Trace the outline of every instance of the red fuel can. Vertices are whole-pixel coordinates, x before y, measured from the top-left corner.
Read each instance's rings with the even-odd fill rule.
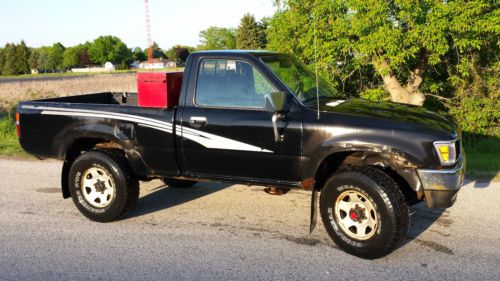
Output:
[[[176,106],[178,105],[183,76],[183,72],[138,72],[136,75],[137,79],[138,95],[138,105],[142,107],[165,108]]]

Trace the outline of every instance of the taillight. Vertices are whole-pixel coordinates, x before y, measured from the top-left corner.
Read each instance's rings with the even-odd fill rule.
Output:
[[[17,111],[16,113],[16,124],[17,136],[20,137],[20,115]]]

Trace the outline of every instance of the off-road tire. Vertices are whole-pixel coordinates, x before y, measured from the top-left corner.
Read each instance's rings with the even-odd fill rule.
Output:
[[[139,183],[128,162],[121,152],[117,150],[110,149],[108,150],[95,150],[84,153],[77,158],[72,164],[69,174],[69,189],[74,203],[80,212],[89,219],[98,222],[107,222],[115,220],[124,216],[130,212],[136,205],[139,195]],[[112,179],[114,183],[114,195],[107,207],[97,208],[91,205],[83,196],[80,183],[83,179],[82,174],[92,168],[97,168],[105,171]]]
[[[187,188],[192,186],[198,182],[196,181],[186,180],[182,180],[170,178],[164,178],[163,181],[166,185],[170,187],[181,188]]]
[[[323,222],[328,233],[334,242],[343,250],[358,257],[366,259],[375,259],[386,255],[398,248],[403,242],[409,230],[409,209],[403,194],[395,181],[383,171],[374,167],[349,167],[341,170],[332,175],[326,182],[321,191],[320,200],[320,211]],[[371,202],[378,217],[378,225],[376,230],[370,238],[361,240],[353,238],[350,234],[345,231],[339,223],[338,215],[335,215],[335,207],[341,194],[350,190],[357,191]]]

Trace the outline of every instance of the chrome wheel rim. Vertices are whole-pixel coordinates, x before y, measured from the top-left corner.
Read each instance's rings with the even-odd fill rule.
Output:
[[[376,233],[379,223],[378,215],[372,202],[366,195],[358,191],[350,189],[343,192],[340,195],[337,199],[335,206],[335,214],[337,222],[343,231],[350,237],[359,240],[366,240],[372,237]]]
[[[109,205],[114,198],[115,194],[115,185],[113,179],[106,170],[98,167],[92,167],[84,172],[82,178],[80,188],[85,201],[92,206],[98,208],[104,208]]]

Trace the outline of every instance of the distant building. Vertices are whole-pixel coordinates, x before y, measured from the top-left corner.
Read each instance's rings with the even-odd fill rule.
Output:
[[[177,67],[177,63],[174,61],[161,58],[156,58],[150,61],[146,61],[139,63],[139,68],[144,69],[156,69],[169,68],[173,68]]]

